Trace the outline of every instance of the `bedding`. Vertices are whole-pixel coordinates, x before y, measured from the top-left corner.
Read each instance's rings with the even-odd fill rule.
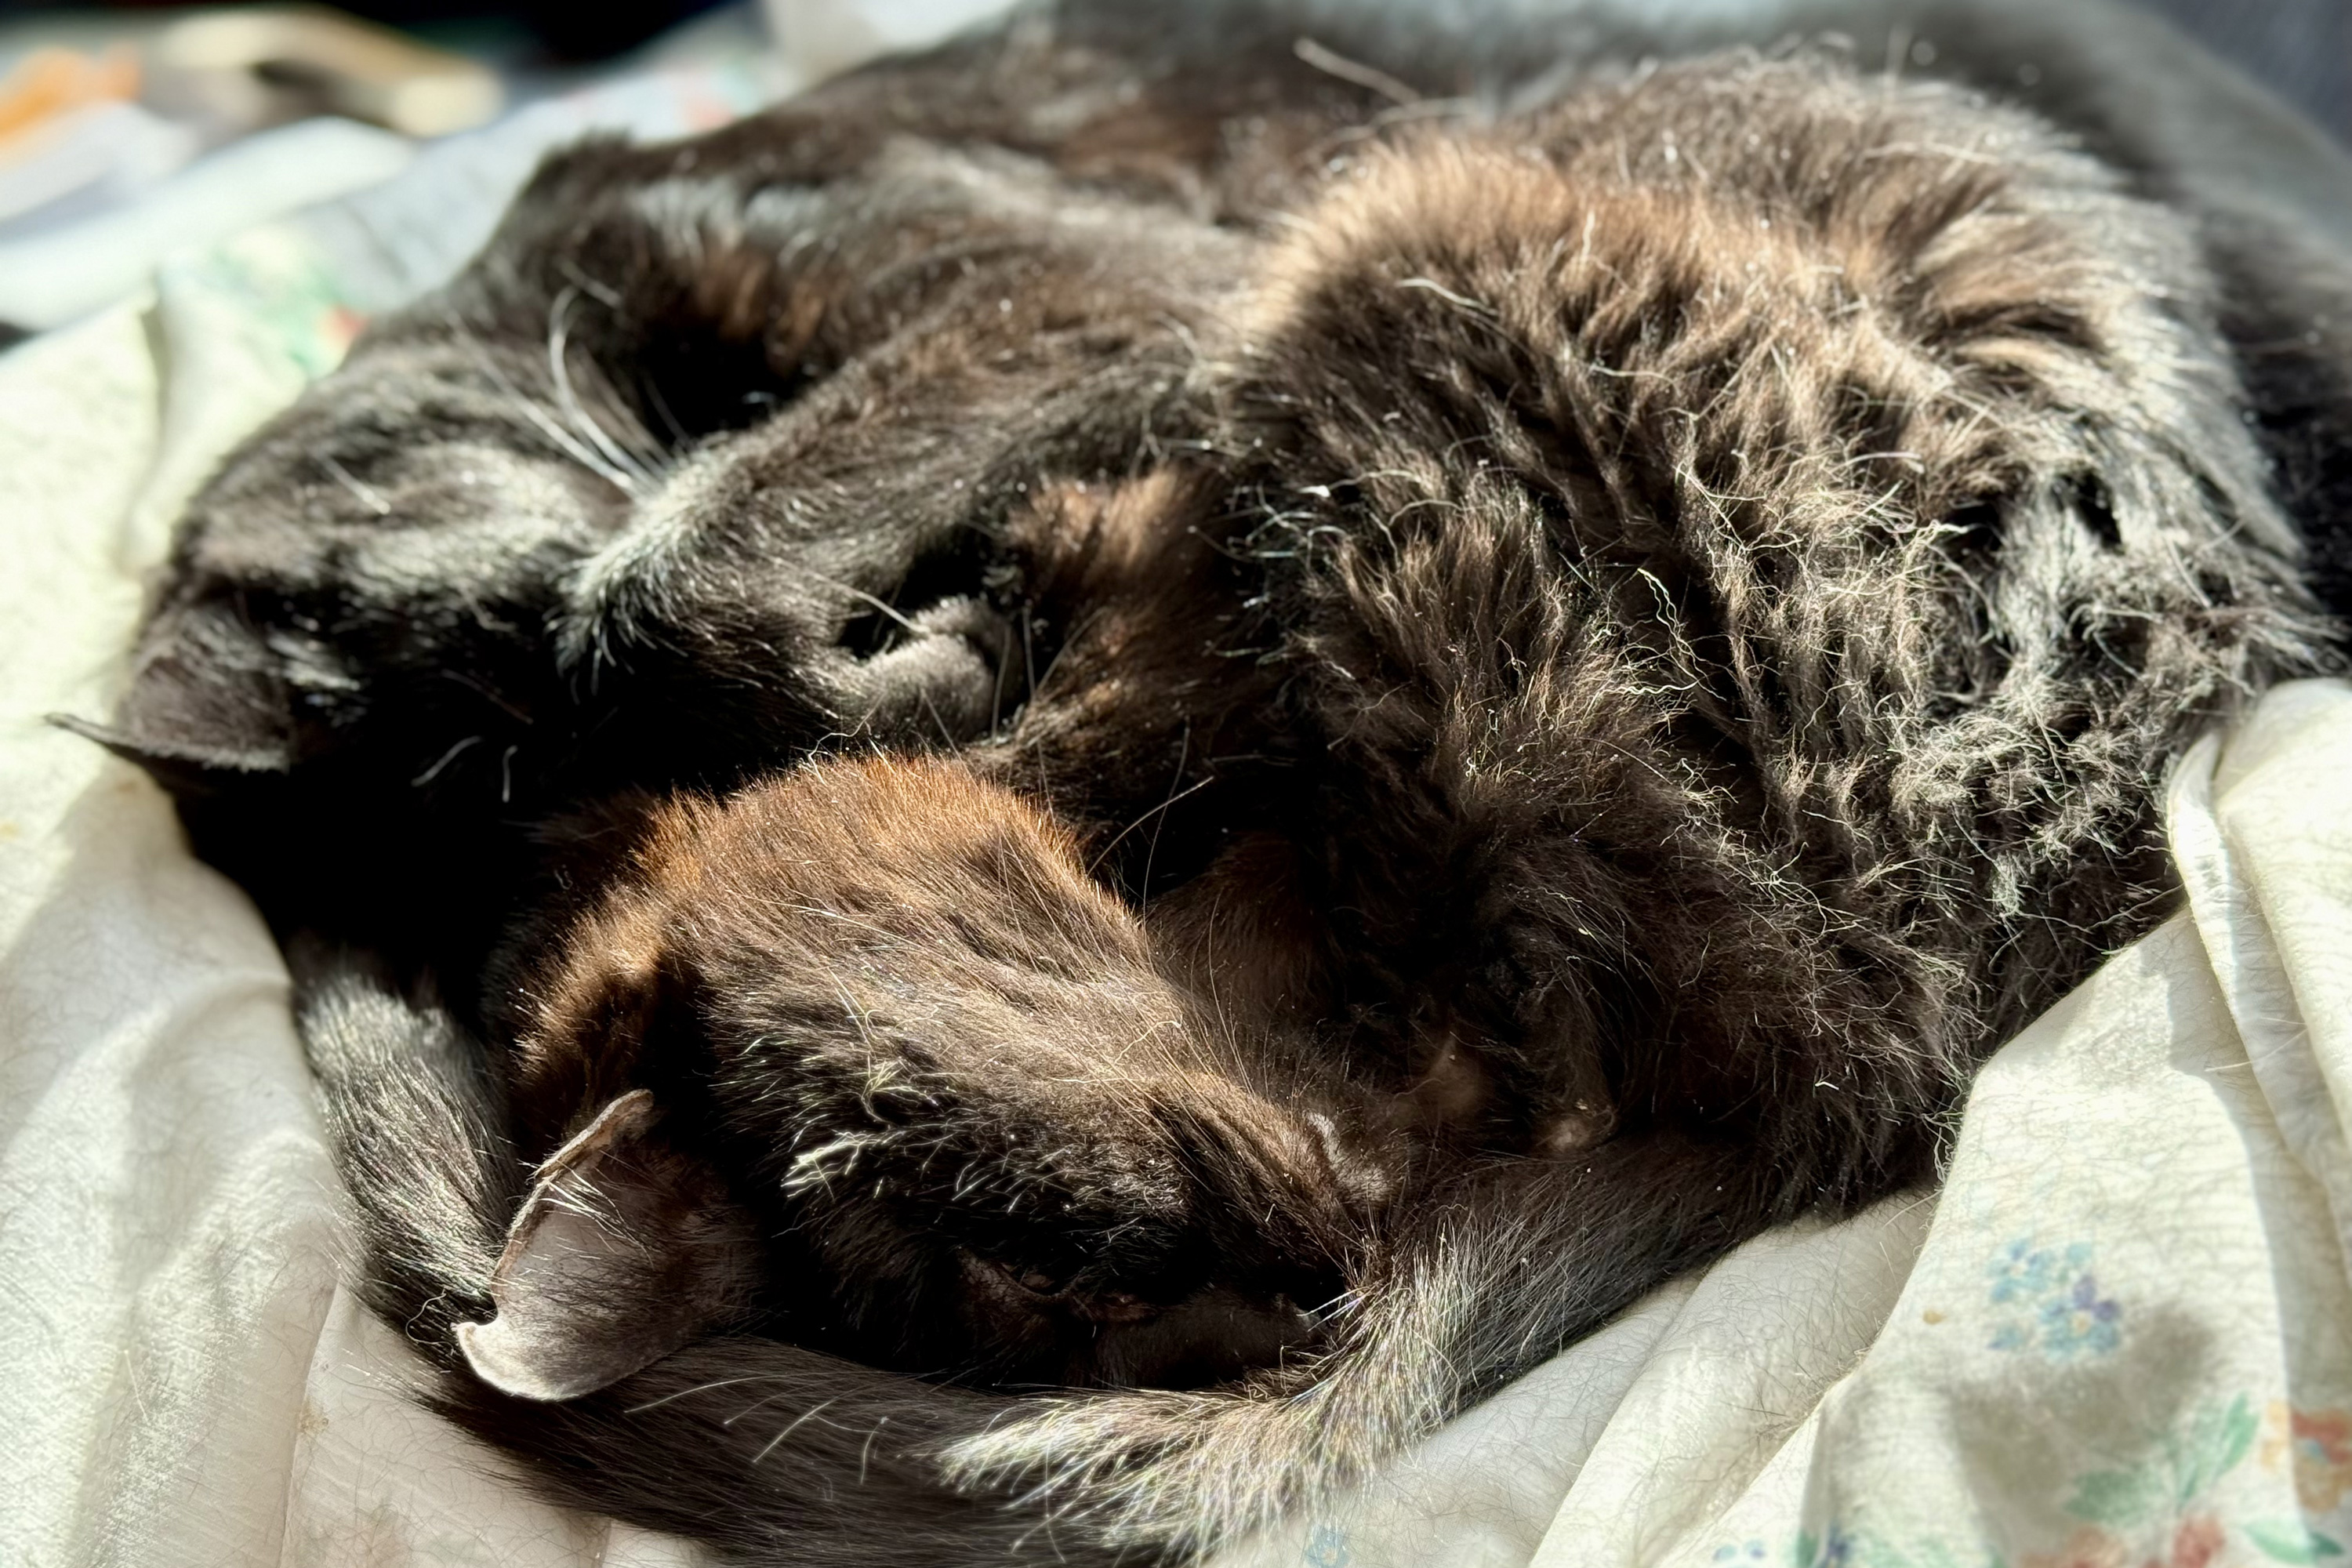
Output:
[[[2352,1552],[2352,827],[2339,805],[2352,764],[2352,688],[2324,682],[2281,689],[2179,770],[2169,812],[2187,907],[2000,1052],[1978,1081],[1941,1191],[1769,1235],[1650,1300],[1452,1426],[1355,1495],[1228,1554],[1225,1564],[1769,1564],[2129,1568],[2326,1562]],[[0,359],[0,1563],[683,1564],[684,1546],[538,1505],[407,1396],[422,1365],[340,1287],[345,1233],[274,945],[241,892],[186,854],[166,798],[137,771],[42,721],[48,711],[108,712],[141,597],[181,503],[216,456],[337,356],[360,317],[430,280],[469,249],[538,149],[596,121],[659,134],[739,112],[761,89],[723,73],[656,80],[523,117],[490,142],[434,149],[391,185],[174,262],[149,297]]]

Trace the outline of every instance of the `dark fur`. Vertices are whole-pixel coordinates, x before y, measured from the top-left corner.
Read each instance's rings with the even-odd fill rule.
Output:
[[[762,1264],[775,1283],[759,1298],[781,1338],[810,1338],[877,1364],[1002,1383],[1178,1384],[1223,1381],[1309,1333],[1302,1311],[1334,1296],[1355,1240],[1395,1186],[1370,1100],[1261,1031],[1230,1035],[1163,976],[1134,913],[1086,877],[1076,846],[1033,807],[949,765],[873,761],[814,764],[713,804],[687,799],[656,809],[626,870],[522,974],[507,1081],[515,1135],[536,1163],[629,1089],[651,1089],[665,1111],[661,1140],[717,1165],[763,1235],[790,1240]]]
[[[1997,83],[2022,38],[2100,155],[1958,88],[1870,80],[1825,58],[1719,57],[1613,78],[1633,37],[1608,8],[1438,37],[1410,14],[1229,7],[1143,42],[1110,6],[1041,13],[678,148],[588,147],[548,166],[464,279],[367,336],[349,364],[237,456],[196,505],[115,738],[180,785],[199,839],[295,925],[320,925],[441,975],[457,1017],[346,976],[313,990],[305,1025],[371,1241],[373,1303],[453,1372],[439,1397],[559,1497],[771,1562],[1085,1560],[1199,1550],[1343,1482],[1666,1279],[1775,1222],[1922,1182],[1974,1062],[2166,908],[2156,785],[2186,742],[2270,680],[2330,667],[2295,542],[2344,535],[2344,264],[2318,212],[2342,172],[2152,32],[2116,36],[2181,84],[2166,113],[2112,89],[2034,8],[1983,3],[1948,59]],[[2227,109],[2289,174],[2255,194],[2165,114]],[[543,824],[620,789],[707,789],[636,816],[545,864]],[[955,763],[828,763],[727,793],[842,740],[961,751]],[[596,1390],[551,1405],[503,1395],[466,1366],[533,1387]],[[1213,1384],[1023,1396],[1022,1382]],[[500,1047],[481,1075],[456,1042],[476,1027]]]

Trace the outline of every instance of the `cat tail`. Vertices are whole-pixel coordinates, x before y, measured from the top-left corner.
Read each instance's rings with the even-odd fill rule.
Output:
[[[1318,1359],[1223,1390],[1004,1396],[901,1377],[771,1339],[730,1336],[699,1340],[600,1392],[552,1404],[512,1397],[469,1375],[454,1341],[455,1325],[492,1316],[489,1282],[528,1173],[499,1132],[498,1101],[478,1048],[443,1009],[410,1004],[362,975],[338,972],[309,985],[299,1015],[338,1159],[360,1215],[365,1300],[442,1370],[425,1403],[520,1464],[519,1480],[550,1500],[702,1541],[724,1561],[835,1568],[971,1568],[1028,1562],[1079,1565],[1183,1561],[1331,1499],[1483,1397],[1676,1275],[1790,1215],[1792,1184],[1754,1146],[1627,1134],[1573,1160],[1504,1162],[1418,1201],[1385,1260],[1368,1265],[1334,1317],[1335,1349]]]
[[[1004,1564],[1126,1565],[1189,1563],[1301,1510],[1322,1507],[1483,1397],[1604,1321],[1675,1271],[1719,1253],[1766,1222],[1761,1205],[1715,1190],[1728,1164],[1675,1173],[1685,1184],[1669,1193],[1523,1168],[1458,1194],[1393,1269],[1362,1288],[1330,1356],[1236,1389],[1003,1397],[900,1378],[772,1340],[727,1337],[697,1342],[607,1390],[558,1405],[515,1401],[463,1374],[451,1376],[434,1406],[467,1431],[527,1461],[526,1485],[559,1502],[702,1540],[721,1561],[801,1568],[1003,1568]]]
[[[1633,1134],[1572,1160],[1499,1163],[1423,1204],[1391,1258],[1339,1310],[1338,1348],[1317,1362],[1237,1389],[1189,1394],[1139,1393],[1039,1399],[945,1451],[948,1473],[962,1486],[1005,1489],[1100,1542],[1191,1557],[1331,1501],[1451,1418],[1616,1315],[1664,1280],[1712,1258],[1801,1208],[1796,1188],[1753,1144],[1708,1144],[1664,1134]]]
[[[290,957],[297,977],[297,1021],[339,1173],[352,1201],[362,1257],[357,1287],[364,1303],[441,1366],[455,1365],[454,1324],[491,1314],[490,1282],[527,1171],[500,1128],[499,1102],[483,1052],[442,1006],[408,1002],[354,961],[299,943]]]
[[[969,1568],[1034,1561],[1076,1565],[1149,1563],[1160,1553],[1107,1543],[1097,1531],[1063,1528],[1042,1501],[1023,1502],[1000,1488],[951,1486],[940,1458],[951,1446],[1029,1404],[893,1375],[771,1339],[728,1337],[702,1340],[593,1394],[553,1404],[512,1397],[469,1374],[455,1328],[494,1316],[490,1283],[530,1172],[501,1132],[500,1102],[481,1048],[441,1006],[409,1001],[353,963],[298,952],[299,1020],[336,1161],[356,1211],[362,1300],[381,1319],[405,1335],[436,1370],[422,1396],[428,1407],[517,1460],[514,1479],[551,1501],[701,1541],[724,1561],[827,1568]]]

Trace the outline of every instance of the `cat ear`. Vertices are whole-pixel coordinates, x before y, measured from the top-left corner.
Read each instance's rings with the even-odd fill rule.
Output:
[[[507,1394],[543,1402],[572,1399],[600,1390],[669,1353],[741,1309],[757,1277],[760,1246],[756,1226],[709,1166],[669,1147],[657,1133],[658,1110],[651,1093],[637,1089],[609,1102],[592,1123],[543,1163],[511,1229],[492,1279],[493,1319],[456,1326],[458,1346],[477,1377]]]
[[[284,773],[294,762],[293,718],[281,661],[259,630],[227,605],[200,603],[170,608],[158,615],[142,637],[131,686],[110,725],[63,715],[51,721],[132,761],[181,794],[203,793],[206,779],[224,773]]]

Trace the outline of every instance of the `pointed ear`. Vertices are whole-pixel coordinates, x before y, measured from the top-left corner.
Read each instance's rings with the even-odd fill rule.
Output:
[[[592,1123],[541,1165],[497,1265],[490,1289],[497,1314],[488,1321],[457,1325],[457,1342],[472,1372],[491,1386],[521,1398],[559,1402],[595,1392],[649,1364],[741,1310],[757,1278],[761,1247],[757,1226],[708,1165],[669,1147],[658,1135],[658,1110],[650,1092],[637,1089],[610,1102]]]
[[[58,714],[52,721],[137,763],[178,794],[201,794],[222,773],[285,773],[294,763],[293,719],[281,660],[261,632],[227,605],[200,603],[166,608],[150,624],[142,638],[130,689],[110,725]]]

